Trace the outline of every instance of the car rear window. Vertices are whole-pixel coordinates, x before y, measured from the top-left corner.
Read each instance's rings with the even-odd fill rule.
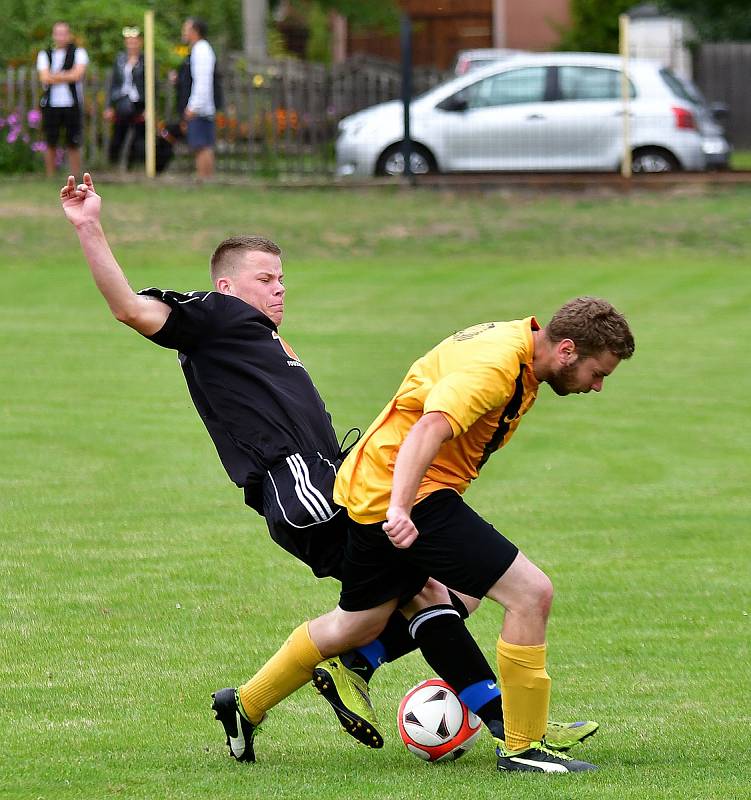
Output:
[[[690,88],[689,86],[667,68],[660,69],[660,75],[663,81],[673,93],[679,98],[697,105],[702,105],[702,100]]]

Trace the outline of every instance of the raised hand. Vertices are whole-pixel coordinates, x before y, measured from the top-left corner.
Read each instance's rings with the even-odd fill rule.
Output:
[[[60,198],[65,216],[73,225],[77,227],[88,222],[99,222],[101,207],[101,197],[96,194],[90,173],[83,173],[83,183],[76,185],[74,176],[70,175],[65,186],[60,190]]]

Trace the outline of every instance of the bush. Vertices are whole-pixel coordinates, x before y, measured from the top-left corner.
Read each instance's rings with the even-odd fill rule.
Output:
[[[13,174],[33,172],[39,170],[42,166],[42,162],[39,156],[39,152],[47,148],[44,142],[36,141],[35,130],[40,126],[41,116],[39,110],[33,109],[27,113],[26,118],[18,111],[11,112],[6,118],[0,118],[0,174]]]

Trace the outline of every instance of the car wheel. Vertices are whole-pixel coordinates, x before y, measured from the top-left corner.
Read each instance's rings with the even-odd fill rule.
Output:
[[[380,176],[387,175],[403,175],[405,163],[401,143],[397,143],[388,148],[382,153],[377,162],[375,174]],[[435,159],[428,149],[413,142],[410,163],[412,174],[421,175],[438,172]]]
[[[680,166],[676,158],[669,151],[656,147],[652,148],[645,148],[634,151],[632,158],[632,171],[635,173],[654,173],[671,172],[679,170]]]

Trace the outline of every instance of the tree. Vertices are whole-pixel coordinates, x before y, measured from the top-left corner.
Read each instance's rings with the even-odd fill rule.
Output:
[[[113,62],[115,53],[122,48],[121,29],[126,25],[143,26],[144,10],[150,6],[137,0],[14,0],[0,0],[0,15],[4,21],[0,31],[0,65],[33,65],[36,51],[49,46],[51,27],[55,21],[64,20],[70,23],[75,37],[87,50],[93,64],[108,68]],[[160,0],[155,15],[155,45],[157,62],[161,70],[165,70],[179,62],[180,31],[183,20],[191,14],[205,19],[209,27],[209,38],[220,53],[232,49],[240,49],[242,45],[241,4],[238,0]]]
[[[660,8],[667,12],[675,12],[687,18],[694,25],[699,41],[751,41],[751,13],[748,0],[661,0]]]
[[[399,16],[399,8],[396,0],[337,0],[316,0],[322,10],[330,12],[336,12],[347,18],[349,24],[355,28],[379,28],[389,30],[394,30],[398,28]]]
[[[618,16],[629,11],[637,4],[637,0],[571,0],[571,26],[562,33],[560,49],[600,52],[618,52]],[[699,41],[751,40],[751,13],[749,9],[749,0],[656,0],[656,4],[663,13],[674,13],[686,18],[693,24]]]
[[[323,63],[331,63],[331,40],[328,15],[318,2],[313,2],[308,17],[309,36],[306,45],[305,56],[307,60]]]
[[[563,50],[593,52],[619,52],[619,15],[626,12],[634,6],[634,0],[571,0],[571,27],[563,32],[559,47]]]

